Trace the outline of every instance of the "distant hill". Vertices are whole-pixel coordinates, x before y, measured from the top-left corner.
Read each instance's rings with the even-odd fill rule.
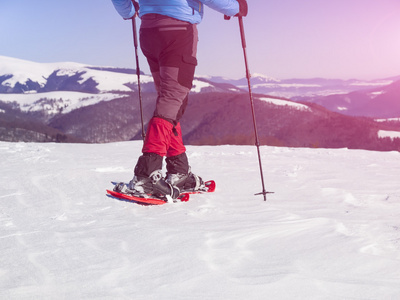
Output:
[[[64,63],[42,64],[0,56],[0,140],[10,141],[103,143],[141,138],[141,129],[136,77],[133,70],[117,68],[88,66],[74,63]],[[399,123],[395,121],[385,122],[375,122],[372,118],[344,115],[342,109],[346,103],[353,103],[343,99],[340,103],[333,101],[330,108],[326,97],[296,98],[297,102],[281,97],[255,93],[254,101],[261,144],[295,147],[325,147],[334,148],[343,147],[376,150],[400,150],[400,138],[396,138],[400,128]],[[254,144],[253,128],[247,86],[242,86],[242,81],[233,81],[226,79],[202,76],[195,79],[188,106],[182,121],[184,141],[189,144]],[[391,99],[399,93],[397,82],[368,91],[358,91],[346,95],[360,95],[366,106],[365,111],[376,111],[378,106],[366,95],[372,95],[376,99],[395,110],[397,103]],[[145,124],[149,121],[153,113],[156,96],[151,76],[142,74],[143,104]],[[277,84],[284,88],[283,82],[258,75],[251,80],[256,90],[263,84]],[[307,81],[307,85],[332,86],[335,81],[319,79]],[[299,84],[301,80],[290,83],[289,90]],[[336,81],[336,86],[343,86],[343,81]],[[390,114],[382,112],[382,116],[391,116],[397,113]],[[347,113],[353,109],[348,104]],[[359,105],[352,110],[361,109]]]
[[[346,94],[355,91],[382,87],[386,86],[400,79],[400,76],[391,78],[368,80],[370,81],[353,79],[349,80],[333,79],[319,78],[297,79],[276,79],[260,74],[252,74],[251,80],[252,86],[252,90],[257,93],[287,98],[292,98],[302,96],[310,97],[315,96],[325,96],[333,94]],[[247,79],[245,78],[234,80],[222,77],[215,76],[213,77],[206,77],[211,81],[221,83],[226,83],[234,85],[239,88],[246,90],[247,88]]]
[[[298,97],[294,99],[309,102],[316,103],[332,111],[352,116],[365,116],[375,118],[400,118],[400,79],[390,84],[382,87],[364,90],[361,90],[345,94],[337,94],[326,96],[304,97]]]

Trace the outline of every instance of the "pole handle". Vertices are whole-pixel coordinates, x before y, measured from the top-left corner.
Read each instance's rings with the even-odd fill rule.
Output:
[[[132,17],[132,24],[133,30],[135,34],[133,35],[134,45],[135,49],[138,48],[138,41],[136,31],[137,33],[136,19],[135,21],[136,15],[133,19]]]

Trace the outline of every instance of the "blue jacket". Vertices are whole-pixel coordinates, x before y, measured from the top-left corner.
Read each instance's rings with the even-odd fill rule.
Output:
[[[227,16],[235,16],[239,11],[239,3],[235,0],[139,0],[140,7],[139,14],[140,17],[146,14],[153,13],[164,15],[194,24],[200,23],[202,19],[204,11],[204,4],[215,10]],[[135,10],[131,0],[112,0],[115,8],[120,15],[124,18],[130,18],[134,15]]]

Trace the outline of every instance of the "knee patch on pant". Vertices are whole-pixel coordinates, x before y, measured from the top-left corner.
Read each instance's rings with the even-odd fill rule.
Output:
[[[181,64],[179,66],[178,78],[178,82],[189,89],[193,88],[192,87],[195,71],[195,69],[197,65],[197,58],[189,55],[183,55]]]

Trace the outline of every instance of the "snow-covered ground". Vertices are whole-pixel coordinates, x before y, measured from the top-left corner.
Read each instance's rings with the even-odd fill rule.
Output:
[[[253,194],[261,191],[255,146],[188,146],[188,154],[193,171],[207,179],[215,179],[218,187],[214,194],[192,195],[190,202],[150,206],[143,206],[106,197],[105,189],[111,187],[110,181],[129,180],[142,144],[136,141],[107,144],[58,144],[0,143],[1,166],[0,211],[0,299],[261,299],[400,299],[400,187],[399,183],[400,153],[339,149],[313,149],[261,147],[267,189],[276,192],[268,196],[268,202]]]

